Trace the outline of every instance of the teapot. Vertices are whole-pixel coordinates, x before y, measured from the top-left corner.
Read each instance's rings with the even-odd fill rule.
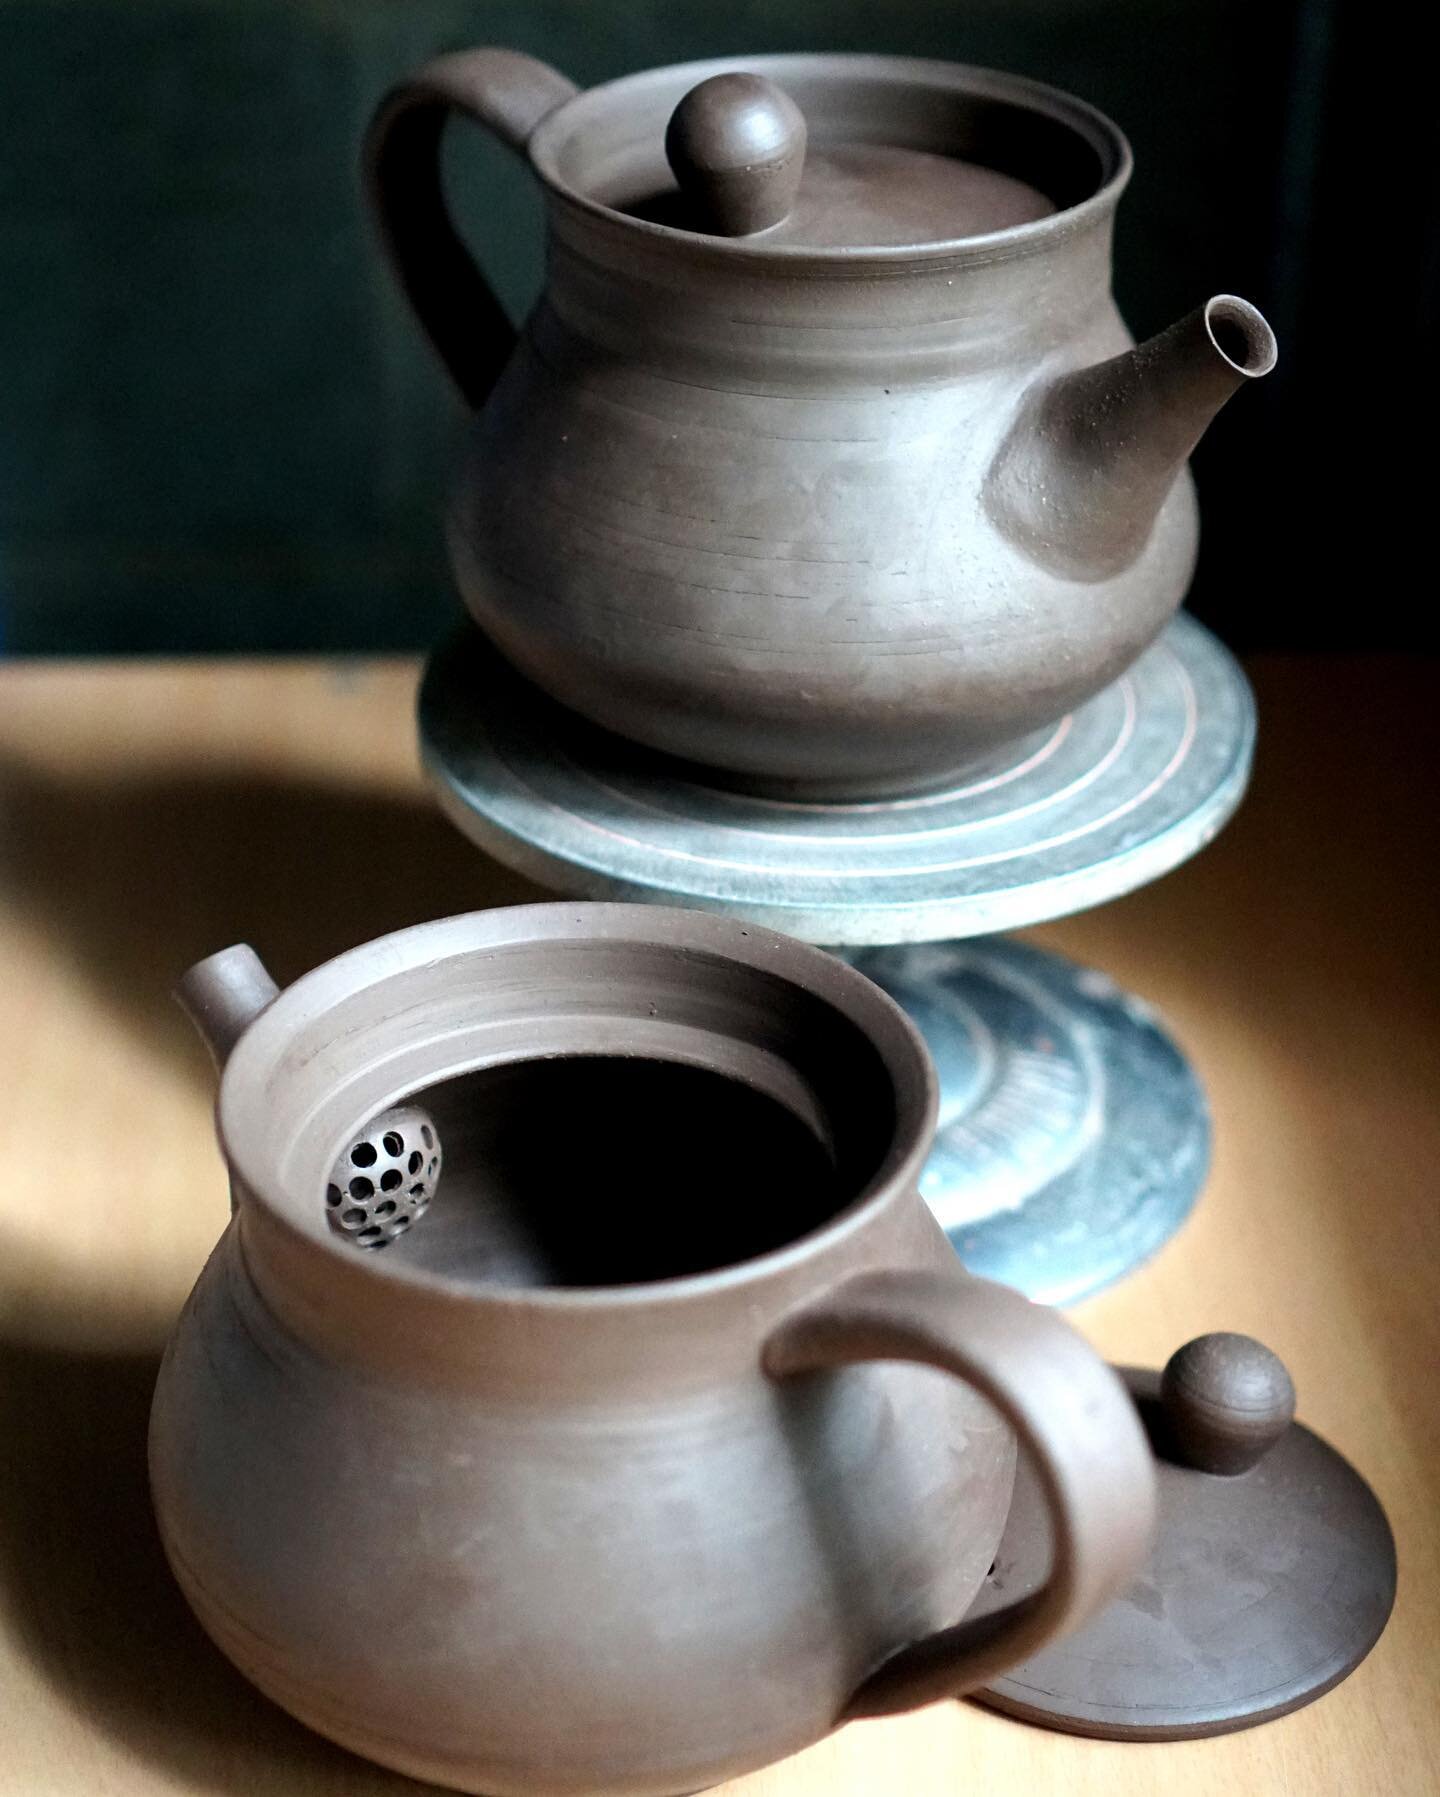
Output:
[[[159,1371],[149,1440],[153,1499],[169,1562],[204,1627],[241,1670],[287,1711],[350,1749],[418,1778],[497,1796],[689,1793],[793,1752],[849,1717],[884,1714],[981,1684],[1091,1614],[1136,1574],[1151,1536],[1155,1472],[1136,1413],[1118,1378],[1058,1315],[964,1272],[916,1191],[936,1117],[935,1078],[917,1031],[877,986],[817,949],[717,916],[644,906],[535,904],[422,924],[348,952],[279,993],[250,948],[229,948],[190,970],[180,994],[222,1061],[217,1120],[235,1211],[181,1315]],[[991,1566],[1010,1503],[1018,1437],[1035,1465],[1054,1533],[1053,1571],[1041,1590],[982,1622],[962,1620]],[[402,1156],[418,1131],[436,1178],[401,1234],[350,1226],[334,1169],[350,1154],[368,1196],[383,1153]]]
[[[473,617],[515,667],[560,702],[623,737],[702,768],[708,780],[796,799],[867,799],[935,786],[1054,721],[1121,674],[1181,604],[1195,562],[1198,512],[1185,458],[1227,396],[1275,366],[1274,335],[1252,304],[1223,293],[1136,348],[1110,296],[1111,221],[1132,165],[1123,134],[1090,105],[1029,80],[949,63],[865,55],[782,55],[654,69],[583,91],[531,56],[491,48],[441,56],[382,100],[366,141],[369,192],[389,256],[424,328],[476,416],[448,511],[448,540],[460,590]],[[548,283],[518,339],[448,219],[436,161],[448,112],[462,113],[526,156],[548,202]]]

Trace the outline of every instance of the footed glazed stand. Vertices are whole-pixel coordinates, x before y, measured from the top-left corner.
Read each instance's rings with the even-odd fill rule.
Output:
[[[1100,975],[996,934],[1084,910],[1155,880],[1204,847],[1234,811],[1248,780],[1254,740],[1254,704],[1238,664],[1207,631],[1183,615],[1122,678],[1063,720],[937,792],[853,804],[779,801],[698,784],[694,770],[609,736],[551,702],[515,674],[472,627],[438,649],[422,682],[419,723],[425,769],[450,820],[500,861],[565,894],[693,905],[756,921],[842,952],[901,1001],[922,1028],[941,1074],[941,1127],[921,1188],[967,1266],[1052,1304],[1073,1302],[1117,1279],[1154,1253],[1184,1221],[1208,1169],[1210,1128],[1204,1095],[1181,1053],[1146,1007]]]

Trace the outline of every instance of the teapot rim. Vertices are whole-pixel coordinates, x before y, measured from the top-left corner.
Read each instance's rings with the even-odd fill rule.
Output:
[[[1109,216],[1132,176],[1133,158],[1127,136],[1100,108],[1056,86],[1002,70],[941,59],[867,53],[786,53],[710,58],[631,72],[580,91],[545,115],[524,145],[530,164],[546,191],[568,208],[603,226],[634,236],[656,248],[795,273],[840,274],[908,264],[983,264],[1041,252]],[[715,74],[738,72],[759,73],[783,85],[786,75],[833,73],[850,78],[867,75],[896,85],[915,84],[991,99],[1049,117],[1089,145],[1101,162],[1100,183],[1083,198],[1035,220],[988,232],[909,243],[818,246],[768,241],[766,231],[750,237],[728,237],[685,229],[635,216],[584,192],[560,172],[559,152],[588,113],[598,113],[648,89],[683,82],[676,96]]]
[[[322,1254],[332,1270],[438,1301],[543,1307],[569,1313],[707,1299],[782,1277],[849,1239],[907,1191],[915,1189],[933,1139],[939,1105],[937,1076],[918,1029],[898,1004],[863,974],[823,950],[767,927],[696,909],[605,901],[549,901],[490,908],[412,925],[344,951],[292,982],[258,1015],[239,1038],[222,1071],[215,1112],[219,1146],[232,1177],[291,1246]],[[778,975],[857,1023],[874,1048],[894,1096],[895,1116],[883,1157],[863,1185],[822,1223],[776,1249],[699,1273],[619,1285],[567,1286],[491,1284],[375,1254],[359,1254],[331,1231],[318,1205],[312,1219],[301,1192],[265,1164],[257,1118],[241,1115],[246,1094],[263,1094],[307,1012],[360,990],[359,971],[391,974],[455,955],[547,941],[628,941],[689,952],[708,950],[759,975]],[[417,1090],[407,1081],[376,1108],[415,1099]]]

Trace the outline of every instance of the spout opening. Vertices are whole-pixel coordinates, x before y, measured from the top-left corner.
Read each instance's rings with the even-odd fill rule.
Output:
[[[1210,298],[1204,309],[1205,324],[1211,342],[1217,352],[1236,373],[1247,379],[1261,378],[1272,371],[1278,359],[1278,345],[1272,328],[1256,307],[1238,296],[1223,294]]]

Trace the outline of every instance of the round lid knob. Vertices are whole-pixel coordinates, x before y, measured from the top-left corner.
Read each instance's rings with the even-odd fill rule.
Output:
[[[696,86],[679,102],[666,131],[666,153],[677,181],[694,210],[696,228],[727,236],[749,235],[781,223],[789,214],[803,171],[807,132],[805,119],[796,103],[776,84],[758,75],[736,72],[714,76]]]
[[[1285,1366],[1273,1352],[1252,1337],[1223,1331],[1198,1337],[1175,1351],[1161,1376],[1160,1397],[1171,1457],[1199,1471],[1227,1475],[1242,1473],[1257,1463],[1288,1429],[1295,1413],[1295,1389]]]

